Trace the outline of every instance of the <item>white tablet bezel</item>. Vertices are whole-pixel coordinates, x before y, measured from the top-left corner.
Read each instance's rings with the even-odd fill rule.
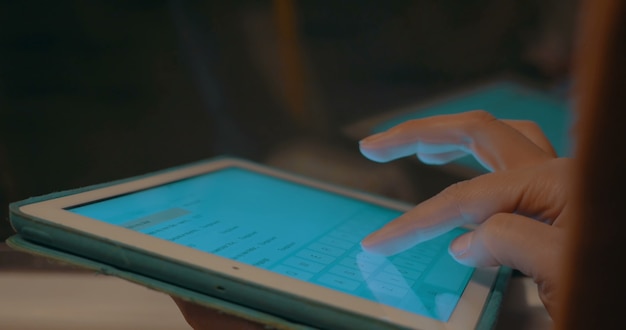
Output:
[[[386,207],[402,211],[408,210],[410,205],[324,183],[263,166],[255,163],[233,158],[223,158],[203,163],[181,168],[70,195],[21,206],[19,210],[27,216],[37,218],[49,224],[66,228],[72,228],[76,231],[100,237],[158,255],[219,273],[279,292],[287,291],[290,295],[304,297],[343,310],[392,323],[406,328],[459,330],[477,326],[497,275],[498,268],[484,268],[475,270],[448,322],[444,322],[404,311],[282,275],[246,264],[224,258],[134,231],[85,217],[66,210],[67,208],[137,191],[229,167],[236,166],[316,188],[355,198]]]

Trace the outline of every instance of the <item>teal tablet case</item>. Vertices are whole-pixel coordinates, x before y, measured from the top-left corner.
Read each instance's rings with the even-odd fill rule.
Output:
[[[125,270],[106,263],[89,259],[70,253],[58,250],[45,245],[33,242],[24,237],[29,235],[29,231],[37,231],[37,238],[45,237],[44,232],[49,231],[56,236],[60,236],[74,241],[77,250],[87,244],[93,244],[90,239],[85,239],[66,229],[48,226],[40,219],[32,219],[20,212],[19,207],[24,205],[120,183],[132,180],[136,180],[139,176],[113,182],[61,192],[54,193],[17,202],[10,204],[10,210],[11,222],[18,234],[8,239],[7,244],[13,248],[87,269],[107,275],[115,276],[176,297],[214,309],[220,310],[224,313],[266,325],[268,328],[281,329],[316,329],[283,318],[230,302],[201,293],[161,280]],[[476,329],[485,330],[492,329],[496,323],[504,293],[511,275],[511,268],[501,267],[497,279]],[[139,256],[143,264],[157,268],[163,266],[161,260],[156,260],[154,256]],[[203,278],[192,270],[188,270],[180,266],[178,271],[196,278],[197,282],[202,282]],[[131,259],[138,258],[138,253],[123,256]],[[149,176],[157,173],[151,173],[139,177]],[[120,251],[113,251],[113,253],[122,251],[125,247],[120,247]],[[171,171],[174,169],[168,169],[161,172]],[[248,289],[255,290],[254,286]],[[333,317],[331,314],[325,317]]]

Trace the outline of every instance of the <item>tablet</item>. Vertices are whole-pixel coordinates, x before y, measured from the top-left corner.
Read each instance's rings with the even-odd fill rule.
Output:
[[[394,256],[384,257],[363,251],[359,242],[366,236],[409,209],[410,205],[306,178],[241,159],[224,157],[134,178],[27,201],[11,208],[11,222],[17,232],[25,239],[153,278],[204,294],[314,327],[333,329],[467,329],[477,327],[498,274],[498,268],[473,269],[459,264],[446,252],[450,241],[467,230],[460,227]]]

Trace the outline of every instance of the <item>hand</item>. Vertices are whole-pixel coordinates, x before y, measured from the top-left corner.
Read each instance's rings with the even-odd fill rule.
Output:
[[[266,329],[263,325],[234,316],[225,314],[213,309],[173,297],[173,299],[183,315],[188,324],[195,330],[216,329],[227,329],[250,330]]]
[[[570,180],[571,160],[557,157],[554,150],[537,125],[531,122],[498,120],[485,111],[474,111],[455,115],[447,115],[409,121],[362,140],[360,146],[362,154],[375,161],[384,162],[413,154],[427,164],[444,164],[469,154],[493,172],[453,185],[399,217],[363,240],[362,245],[368,251],[389,255],[397,253],[462,225],[476,225],[475,230],[460,236],[451,243],[450,254],[460,263],[473,267],[504,265],[516,269],[533,278],[538,285],[540,297],[549,312],[553,309],[560,266],[564,252],[565,226],[569,217],[568,196]]]

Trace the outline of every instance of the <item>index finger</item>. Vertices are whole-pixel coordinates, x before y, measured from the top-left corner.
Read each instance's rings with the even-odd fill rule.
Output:
[[[403,251],[417,244],[440,235],[456,227],[471,224],[479,224],[497,213],[514,213],[550,223],[556,219],[564,208],[565,200],[563,190],[568,187],[553,184],[568,175],[567,167],[560,166],[567,160],[557,159],[539,169],[498,172],[484,175],[452,185],[437,195],[425,201],[393,220],[377,231],[371,234],[362,241],[362,245],[367,251],[388,255]]]
[[[432,155],[439,154],[447,155],[448,160],[464,154],[471,154],[486,168],[493,171],[528,166],[555,156],[547,140],[541,133],[539,129],[529,129],[529,122],[503,121],[499,120],[487,112],[479,110],[452,115],[444,115],[409,121],[396,126],[385,132],[368,137],[360,142],[361,152],[367,157],[375,161],[384,162],[414,154],[427,159]],[[530,133],[532,137],[525,136]],[[519,125],[520,130],[516,129]]]

